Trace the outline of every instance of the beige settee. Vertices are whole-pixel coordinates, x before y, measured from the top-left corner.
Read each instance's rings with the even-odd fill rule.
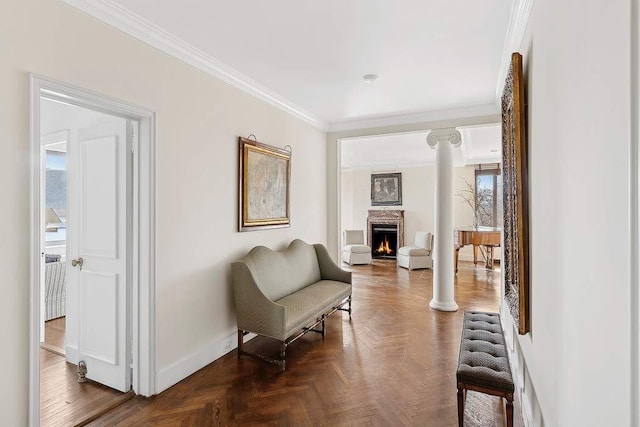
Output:
[[[232,263],[232,277],[238,328],[238,357],[244,354],[278,365],[285,370],[285,351],[289,344],[309,331],[325,334],[325,319],[337,310],[342,310],[351,313],[351,273],[341,269],[333,262],[324,246],[320,244],[310,245],[300,240],[294,240],[287,249],[277,252],[263,246],[254,247],[242,260]],[[243,350],[244,336],[250,332],[273,338],[281,342],[280,359],[275,359]],[[320,325],[322,329],[316,329]]]

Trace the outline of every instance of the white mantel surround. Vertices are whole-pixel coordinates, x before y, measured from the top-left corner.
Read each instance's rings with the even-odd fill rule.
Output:
[[[436,150],[436,179],[435,210],[434,214],[435,222],[434,266],[433,271],[433,298],[430,303],[430,307],[442,311],[457,311],[458,307],[454,300],[454,270],[453,259],[454,253],[453,228],[453,148],[461,145],[461,133],[454,128],[433,129],[427,136],[427,142],[430,147]]]

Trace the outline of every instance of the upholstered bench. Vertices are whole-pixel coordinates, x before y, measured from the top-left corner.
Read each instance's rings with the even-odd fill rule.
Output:
[[[464,418],[464,406],[467,389],[506,398],[506,414],[508,427],[513,427],[513,401],[514,387],[512,375],[499,314],[475,311],[465,311],[463,321],[462,336],[457,374],[458,424],[462,427]]]

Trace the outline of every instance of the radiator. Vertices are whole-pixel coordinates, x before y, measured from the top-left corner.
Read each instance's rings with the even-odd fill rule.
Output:
[[[63,316],[65,316],[66,300],[66,263],[62,261],[45,263],[45,320],[49,320]]]

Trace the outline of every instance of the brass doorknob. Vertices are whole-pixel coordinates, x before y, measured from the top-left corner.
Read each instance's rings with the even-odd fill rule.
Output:
[[[82,270],[83,262],[83,258],[79,257],[80,258],[74,259],[71,261],[71,265],[74,267],[79,266],[80,268],[80,270]]]

